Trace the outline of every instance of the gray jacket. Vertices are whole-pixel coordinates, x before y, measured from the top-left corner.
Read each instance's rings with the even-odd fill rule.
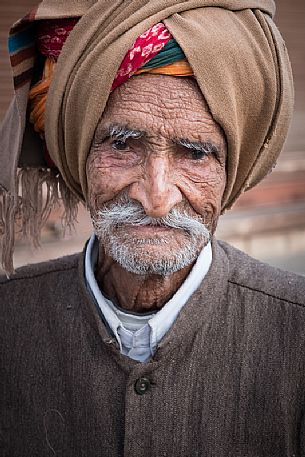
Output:
[[[2,277],[0,284],[1,319],[0,324],[0,457],[75,457],[160,456],[191,457],[305,457],[305,279],[262,264],[226,244],[215,241],[213,245],[213,264],[201,287],[194,293],[161,343],[151,362],[142,364],[121,355],[114,339],[108,334],[92,298],[86,288],[83,269],[84,255],[76,255],[37,265],[21,268],[11,280]]]

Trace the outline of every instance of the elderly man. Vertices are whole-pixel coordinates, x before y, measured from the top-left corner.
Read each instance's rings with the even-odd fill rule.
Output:
[[[178,456],[305,457],[305,279],[264,265],[213,237],[219,215],[233,204],[242,192],[257,183],[272,167],[285,139],[292,107],[292,83],[286,48],[273,22],[274,6],[272,1],[249,0],[137,1],[58,2],[46,1],[11,30],[10,42],[16,97],[2,127],[1,140],[2,173],[3,264],[8,276],[1,279],[1,352],[0,437],[3,456]],[[59,188],[71,222],[77,197],[86,203],[92,217],[94,233],[81,254],[12,271],[13,224],[15,219],[36,243],[41,226],[57,197]],[[30,57],[33,36],[39,50],[34,69],[25,68]],[[47,184],[43,200],[42,183]]]

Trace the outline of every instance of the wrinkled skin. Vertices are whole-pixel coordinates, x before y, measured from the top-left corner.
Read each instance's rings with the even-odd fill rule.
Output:
[[[226,180],[225,168],[226,152],[226,144],[224,136],[219,126],[213,119],[206,103],[196,83],[192,79],[166,76],[146,75],[132,78],[112,93],[96,131],[95,136],[87,162],[88,196],[88,206],[92,215],[105,204],[114,200],[124,191],[129,197],[141,203],[147,215],[154,217],[166,216],[171,209],[177,206],[183,207],[187,212],[203,221],[213,234],[221,209],[221,202]],[[138,312],[144,312],[161,308],[182,284],[190,270],[192,264],[170,275],[141,275],[128,272],[112,259],[107,253],[107,248],[100,241],[98,267],[95,273],[100,287],[103,293],[123,308]],[[167,245],[146,245],[142,255],[151,256],[160,256],[178,249],[185,241],[186,234],[181,230],[153,227],[135,227],[131,226],[124,227],[124,234],[132,239],[139,237],[167,237]],[[123,143],[106,135],[110,125],[121,126],[146,132],[139,139],[130,138]],[[211,153],[202,157],[193,151],[177,143],[177,139],[186,139],[192,142],[209,143],[217,147],[217,154]]]

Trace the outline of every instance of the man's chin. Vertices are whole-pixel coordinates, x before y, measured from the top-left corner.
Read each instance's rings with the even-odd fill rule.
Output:
[[[114,259],[123,268],[131,273],[143,275],[169,275],[181,270],[195,262],[205,242],[200,243],[192,238],[185,239],[183,244],[176,244],[164,237],[135,237],[131,240],[122,240],[112,235],[108,240],[104,242],[104,248],[108,255]]]

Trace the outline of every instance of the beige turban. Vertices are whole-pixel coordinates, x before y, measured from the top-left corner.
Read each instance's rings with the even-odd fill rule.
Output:
[[[163,21],[183,50],[194,72],[195,77],[213,116],[225,132],[228,148],[227,173],[227,183],[223,199],[223,209],[230,207],[242,192],[256,184],[272,169],[280,152],[286,137],[293,106],[293,86],[290,66],[284,42],[272,20],[275,4],[270,0],[180,0],[118,1],[98,1],[83,17],[71,34],[62,51],[48,97],[46,116],[46,139],[49,152],[69,187],[82,198],[87,192],[85,165],[96,127],[105,107],[116,72],[127,50],[138,36],[155,23]]]
[[[213,116],[225,133],[228,148],[227,165],[227,181],[222,204],[223,211],[231,206],[241,193],[258,183],[274,166],[285,140],[293,109],[293,85],[290,65],[284,42],[272,19],[275,12],[274,0],[67,0],[63,3],[56,0],[43,0],[25,21],[67,17],[81,17],[65,43],[55,69],[47,100],[45,126],[45,133],[48,152],[60,171],[59,175],[50,174],[46,166],[42,169],[39,153],[43,145],[28,122],[26,106],[34,62],[34,55],[21,62],[24,49],[11,56],[16,93],[15,100],[5,119],[0,134],[0,236],[2,224],[2,262],[7,272],[12,272],[13,234],[14,220],[21,217],[23,231],[36,242],[39,238],[39,232],[50,211],[51,206],[58,197],[58,182],[66,208],[75,216],[72,194],[81,200],[86,201],[87,187],[85,166],[96,127],[106,105],[114,78],[124,56],[139,35],[158,22],[163,21],[184,52]],[[47,183],[48,199],[44,204],[41,189],[44,179]],[[18,34],[24,27],[24,21],[11,30],[11,34]],[[21,168],[21,180],[16,180],[18,163]],[[73,192],[67,193],[66,186]]]

